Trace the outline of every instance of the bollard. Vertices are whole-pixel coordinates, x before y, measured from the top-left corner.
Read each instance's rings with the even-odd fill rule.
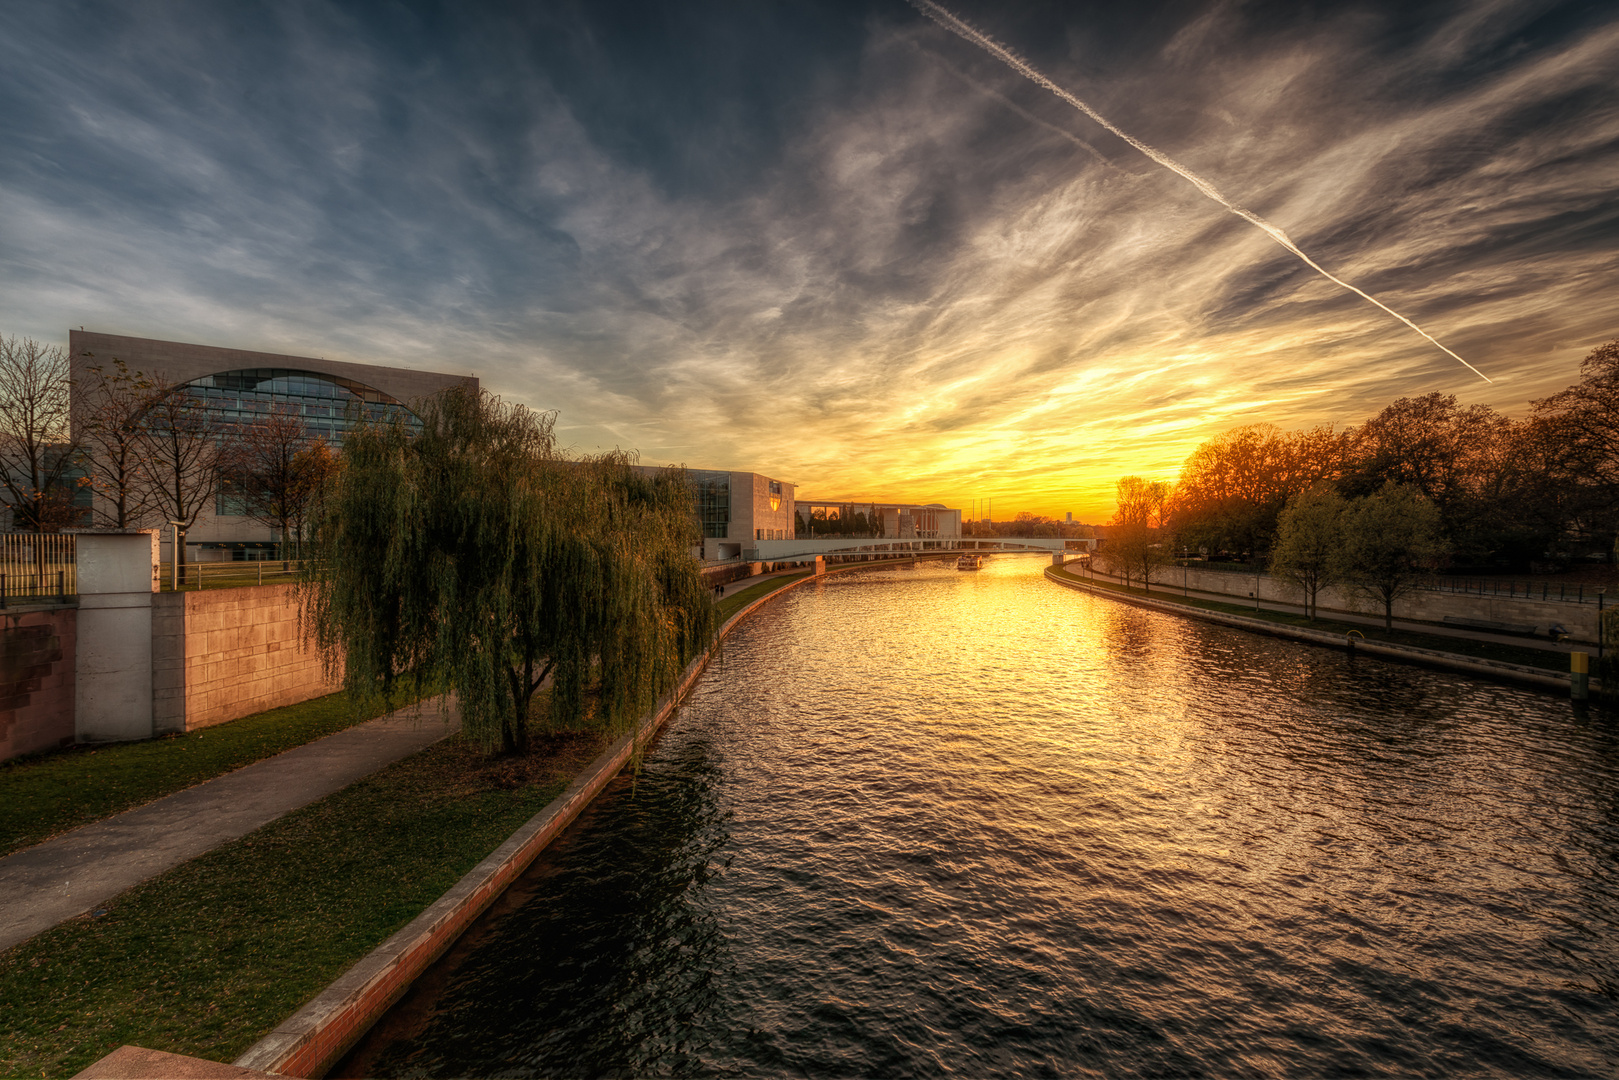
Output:
[[[1582,651],[1571,652],[1571,699],[1577,701],[1586,701],[1589,697],[1589,654]]]

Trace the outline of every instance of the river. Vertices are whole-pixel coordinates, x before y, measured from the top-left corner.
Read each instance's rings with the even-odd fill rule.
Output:
[[[1045,582],[1037,559],[998,556],[975,574],[940,565],[836,576],[786,594],[739,629],[630,784],[620,784],[532,871],[505,909],[352,1064],[378,1076],[1613,1076],[1619,1067],[1619,729],[1613,715],[1543,694],[1242,633],[1092,598]]]

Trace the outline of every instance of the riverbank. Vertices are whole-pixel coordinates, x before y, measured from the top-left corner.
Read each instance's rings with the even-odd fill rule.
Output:
[[[56,835],[145,804],[381,716],[380,708],[358,711],[342,694],[332,694],[188,733],[135,742],[78,746],[0,763],[0,857],[24,849]]]
[[[1137,606],[1312,644],[1526,685],[1567,695],[1570,685],[1569,675],[1542,665],[1542,658],[1561,655],[1460,638],[1431,637],[1449,648],[1428,647],[1398,640],[1415,636],[1396,631],[1392,634],[1362,626],[1337,627],[1322,619],[1313,626],[1305,625],[1302,617],[1278,612],[1256,612],[1230,604],[1192,598],[1172,600],[1112,583],[1093,582],[1063,568],[1047,567],[1045,577],[1059,585]],[[1591,680],[1593,694],[1600,688],[1599,680]]]
[[[439,903],[457,904],[467,878],[518,834],[565,824],[558,803],[581,809],[595,792],[569,791],[580,777],[603,773],[603,784],[620,771],[622,750],[589,733],[549,733],[536,729],[539,751],[523,762],[490,762],[458,737],[430,748],[396,766],[138,886],[105,906],[105,914],[66,922],[0,955],[0,1006],[21,1020],[0,1033],[0,1075],[68,1075],[126,1043],[222,1062],[237,1057],[305,1005]],[[723,601],[720,639],[774,596],[815,576],[801,571],[744,583]],[[638,741],[649,739],[678,701],[678,693],[644,722]],[[830,574],[895,564],[877,562],[835,567]],[[682,678],[682,693],[702,670],[706,655]],[[362,1031],[375,1014],[355,1024]]]

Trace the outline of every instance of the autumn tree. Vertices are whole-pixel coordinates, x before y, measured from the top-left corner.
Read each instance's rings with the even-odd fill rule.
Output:
[[[150,450],[146,432],[146,414],[153,401],[154,382],[139,371],[131,371],[123,361],[112,357],[107,362],[90,366],[84,384],[75,386],[74,417],[86,479],[97,498],[92,505],[93,520],[101,526],[119,529],[139,528],[149,524],[155,513],[154,493],[142,466]],[[96,359],[90,352],[84,357]]]
[[[1342,469],[1342,438],[1327,426],[1299,433],[1284,433],[1268,423],[1235,428],[1202,443],[1184,463],[1169,511],[1175,532],[1190,544],[1257,553],[1270,547],[1278,516],[1290,497],[1324,480],[1336,480]]]
[[[1278,519],[1277,538],[1271,554],[1271,573],[1299,587],[1304,596],[1307,618],[1316,619],[1318,591],[1339,579],[1343,560],[1343,519],[1347,503],[1331,484],[1320,483],[1291,497]]]
[[[1379,491],[1387,482],[1412,487],[1433,503],[1439,514],[1443,533],[1466,562],[1477,563],[1502,546],[1495,509],[1500,506],[1500,492],[1510,473],[1513,426],[1510,420],[1485,405],[1460,406],[1455,396],[1433,393],[1418,398],[1401,398],[1346,434],[1348,465],[1340,486],[1346,496],[1353,498]]]
[[[710,639],[715,621],[712,600],[690,555],[697,531],[690,487],[682,470],[638,471],[626,454],[610,454],[577,462],[562,462],[555,451],[552,417],[459,387],[419,406],[420,432],[401,422],[359,425],[344,437],[342,467],[315,523],[316,557],[306,561],[304,610],[321,649],[354,695],[391,697],[400,683],[457,694],[466,734],[492,752],[523,753],[528,745],[528,716],[534,696],[550,677],[552,720],[574,726],[590,718],[611,729],[623,729],[673,686],[684,666]]]
[[[0,483],[12,514],[14,528],[39,532],[53,531],[76,522],[78,514],[73,501],[79,486],[75,475],[77,451],[71,439],[69,359],[62,349],[25,338],[0,338]]]
[[[1598,346],[1582,361],[1580,381],[1551,397],[1534,402],[1534,419],[1543,425],[1547,449],[1554,468],[1553,482],[1559,486],[1568,523],[1580,534],[1600,537],[1608,545],[1619,528],[1619,339]]]
[[[1163,482],[1145,480],[1138,476],[1127,476],[1116,481],[1116,512],[1108,528],[1106,542],[1098,551],[1098,560],[1105,569],[1120,576],[1128,588],[1132,580],[1139,579],[1149,592],[1153,571],[1168,561],[1169,554],[1159,535],[1163,521],[1162,517],[1169,489]]]
[[[293,462],[294,489],[292,498],[289,502],[292,513],[290,520],[292,536],[298,545],[298,553],[301,558],[305,542],[310,539],[310,529],[313,522],[320,520],[326,495],[333,487],[342,466],[342,460],[323,439],[314,439],[296,453]]]
[[[1447,551],[1437,507],[1416,488],[1389,481],[1375,493],[1352,501],[1342,515],[1342,559],[1339,572],[1355,591],[1383,607],[1386,629],[1392,629],[1392,607],[1397,600],[1414,589],[1435,570]]]

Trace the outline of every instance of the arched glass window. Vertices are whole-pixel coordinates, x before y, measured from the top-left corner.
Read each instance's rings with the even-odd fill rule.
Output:
[[[414,428],[420,423],[404,404],[382,392],[351,379],[308,371],[261,368],[216,373],[185,384],[191,395],[206,406],[212,418],[222,426],[251,423],[278,408],[292,408],[308,427],[311,435],[338,444],[352,425],[355,414],[371,421],[390,421],[398,417]]]

